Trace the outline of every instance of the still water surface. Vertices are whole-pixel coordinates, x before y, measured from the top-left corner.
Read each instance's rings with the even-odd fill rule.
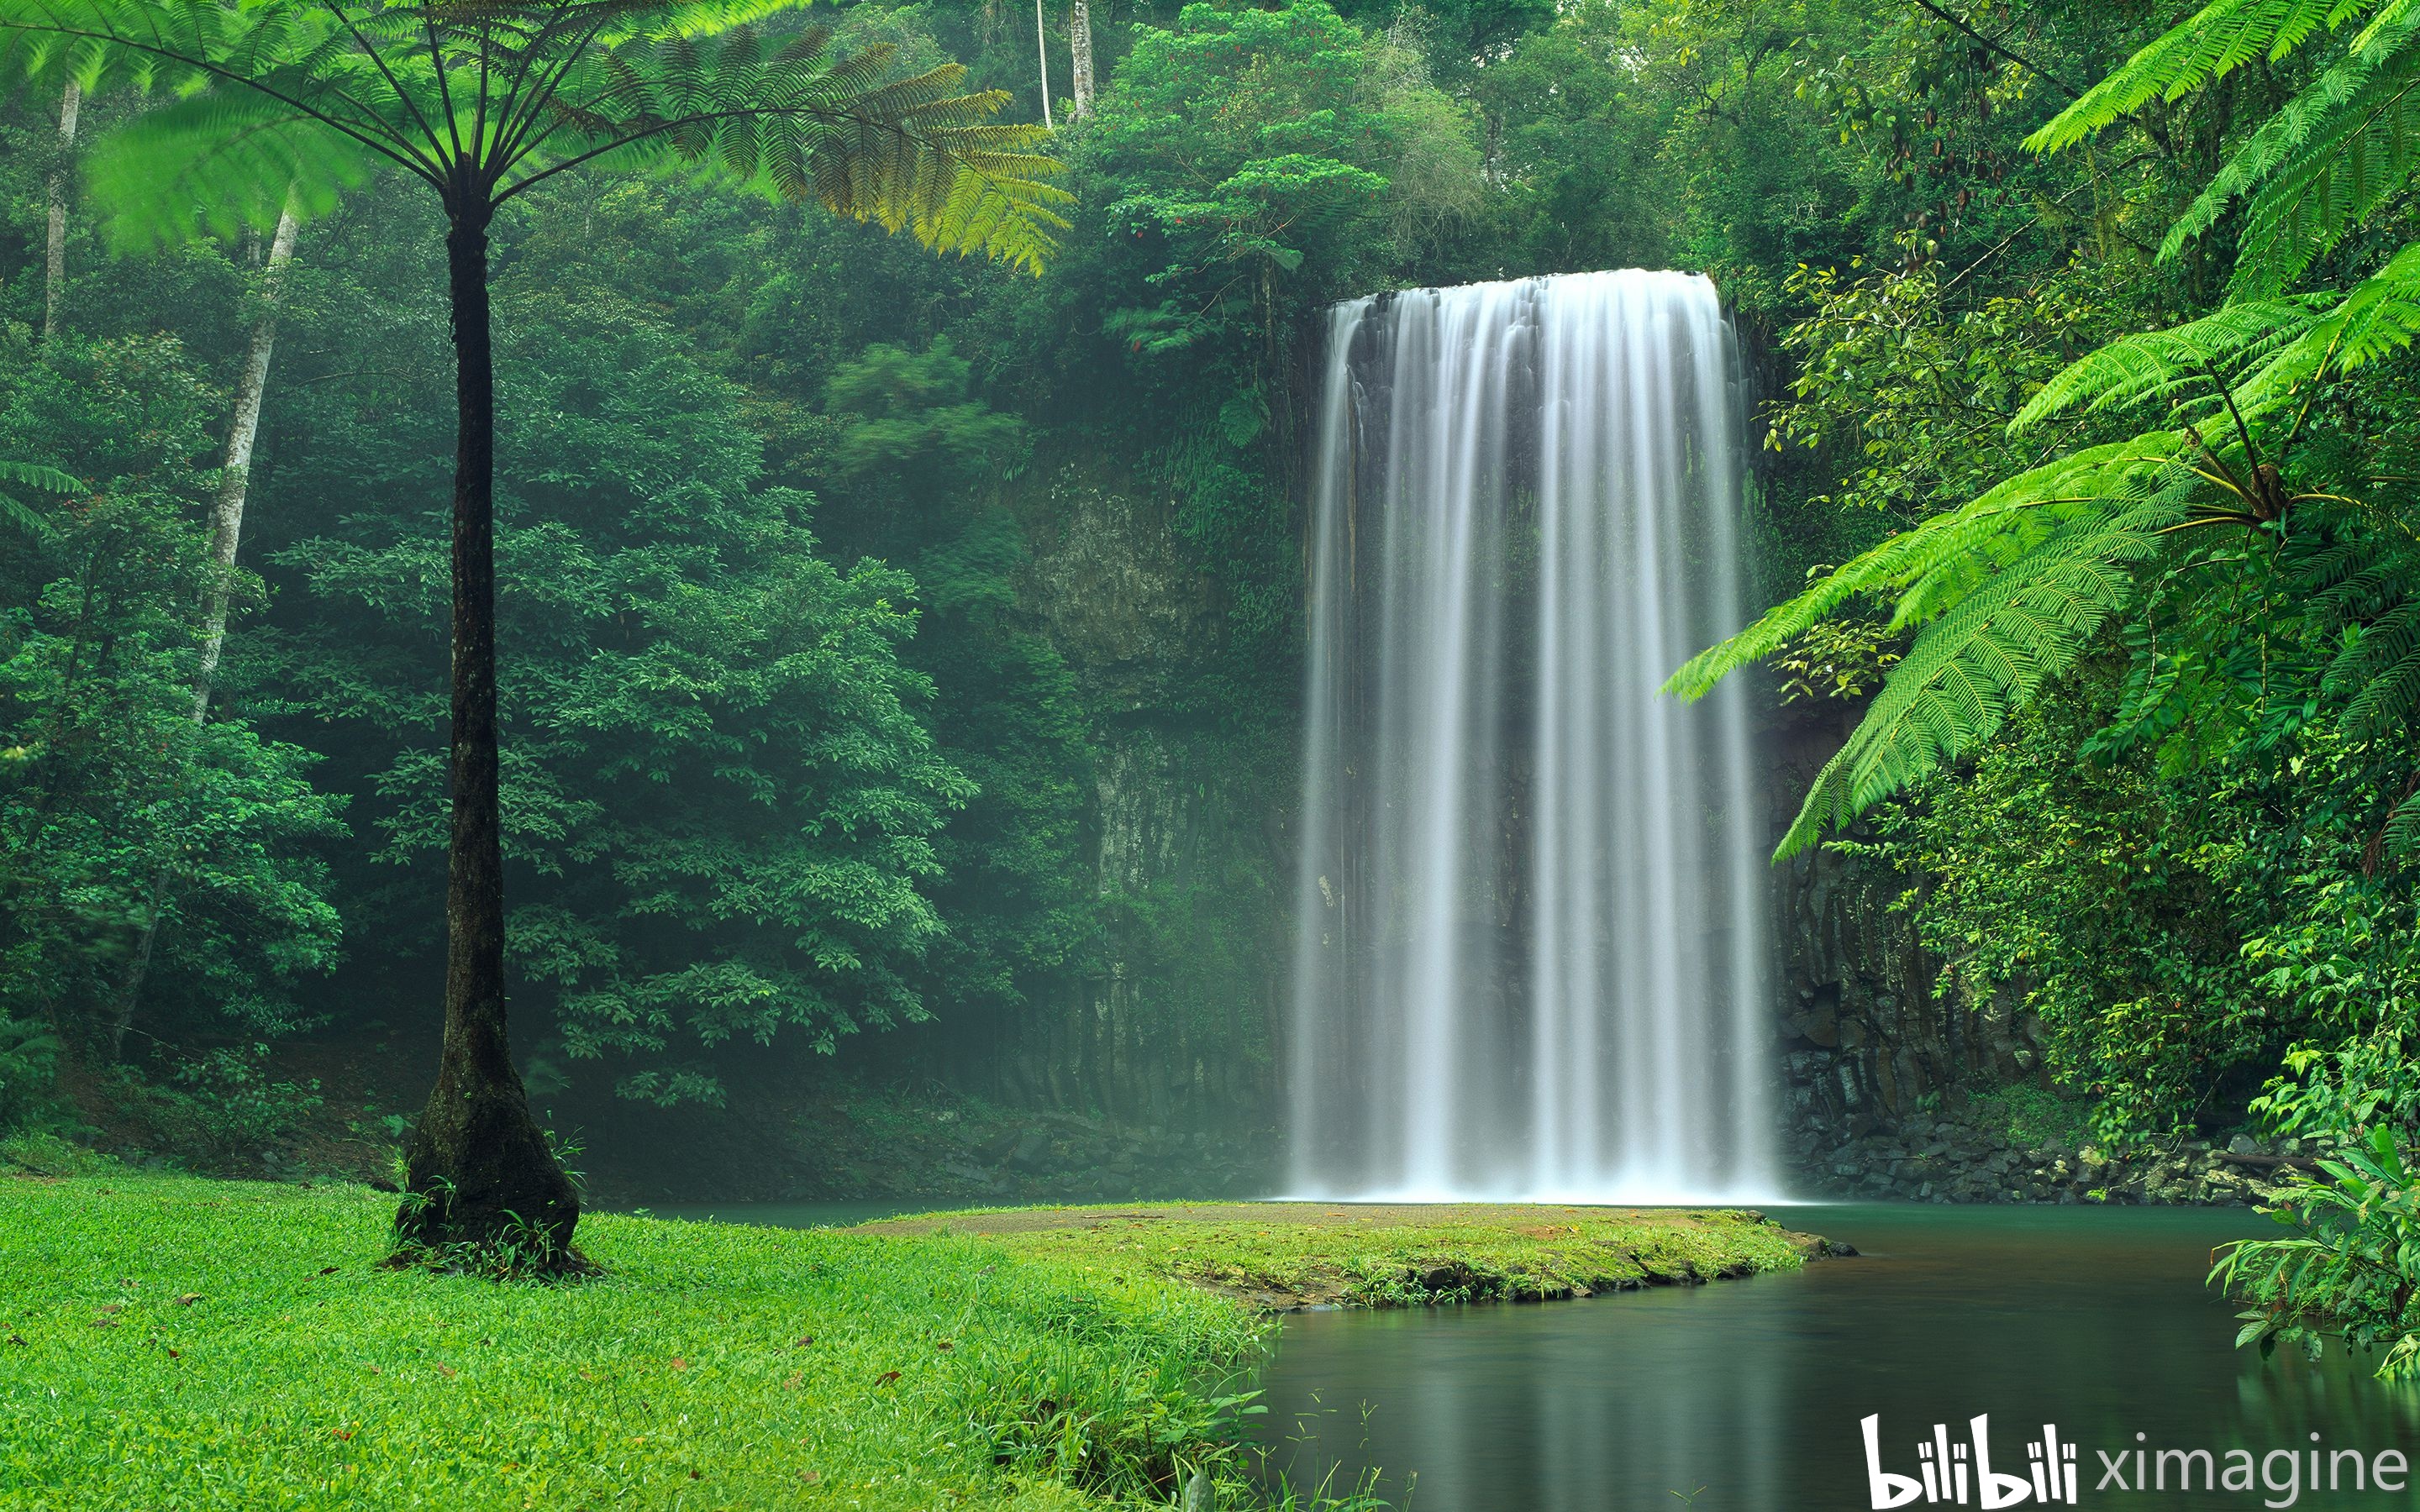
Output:
[[[1295,1315],[1263,1379],[1271,1461],[1299,1486],[1333,1472],[1336,1489],[1374,1469],[1388,1499],[1416,1512],[1731,1512],[1869,1506],[1859,1418],[1881,1413],[1885,1469],[1916,1473],[1916,1440],[1942,1421],[1960,1438],[1973,1414],[1991,1414],[1995,1470],[2025,1472],[2024,1440],[2053,1422],[2082,1445],[2082,1506],[2183,1508],[2277,1505],[2282,1493],[2096,1492],[2096,1449],[2185,1448],[2271,1450],[2311,1446],[2420,1452],[2420,1394],[2382,1387],[2339,1350],[2318,1363],[2232,1349],[2234,1308],[2201,1286],[2213,1243],[2273,1229],[2247,1210],[1907,1206],[1775,1208],[1780,1222],[1856,1244],[1861,1257],[1814,1263],[1802,1273],[1561,1304]],[[2420,1492],[2312,1492],[2304,1483],[2297,1507],[2420,1507]]]

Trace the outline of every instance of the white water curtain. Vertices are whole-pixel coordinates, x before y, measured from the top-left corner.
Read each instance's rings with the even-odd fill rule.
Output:
[[[1733,341],[1711,284],[1690,274],[1627,270],[1417,291],[1355,301],[1331,311],[1315,460],[1309,718],[1294,1008],[1285,1046],[1294,1186],[1301,1196],[1647,1202],[1748,1198],[1772,1194],[1765,843],[1742,688],[1684,707],[1657,691],[1680,661],[1741,623],[1742,411]]]

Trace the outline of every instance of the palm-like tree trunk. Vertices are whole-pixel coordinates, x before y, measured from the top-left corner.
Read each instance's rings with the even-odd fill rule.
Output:
[[[566,1262],[579,1212],[578,1196],[531,1114],[525,1088],[509,1055],[506,1020],[496,667],[493,501],[495,412],[488,276],[489,203],[477,190],[462,187],[452,197],[448,250],[452,327],[458,367],[458,455],[452,526],[451,814],[446,916],[448,938],[443,1041],[437,1080],[407,1149],[408,1196],[396,1220],[399,1238],[423,1244],[513,1245],[541,1266]]]
[[[45,303],[42,334],[47,343],[56,332],[66,271],[66,241],[70,173],[68,160],[77,137],[82,95],[79,85],[71,78],[64,85],[58,132],[59,162],[46,180],[47,216],[45,256]]]

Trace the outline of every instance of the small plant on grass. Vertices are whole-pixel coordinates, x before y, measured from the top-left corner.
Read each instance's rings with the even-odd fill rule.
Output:
[[[422,1205],[443,1200],[445,1194],[406,1190],[402,1195],[389,1253],[381,1264],[389,1270],[423,1270],[439,1274],[474,1276],[500,1282],[511,1280],[551,1281],[592,1276],[602,1272],[576,1247],[561,1245],[544,1225],[508,1211],[499,1227],[480,1237],[432,1243],[419,1236],[426,1230],[417,1222]]]

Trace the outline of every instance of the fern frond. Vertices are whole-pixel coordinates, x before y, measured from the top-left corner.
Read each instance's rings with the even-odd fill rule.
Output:
[[[1985,579],[1918,637],[1842,748],[1822,769],[1775,856],[1782,860],[1812,844],[1825,828],[1844,825],[1866,808],[1971,751],[2081,658],[2108,617],[2130,602],[2136,591],[2138,567],[2163,550],[2163,532],[2189,517],[2190,500],[2179,487],[2158,497],[2080,518],[2071,528],[2052,533],[2000,573]]]
[[[2040,153],[2069,147],[2158,98],[2171,101],[2259,57],[2274,61],[2317,33],[2335,30],[2371,9],[2376,0],[2215,0],[2151,42],[2026,139],[2026,147]],[[2410,0],[2390,0],[2391,9],[2410,4]]]
[[[2178,457],[2191,442],[2183,431],[2161,431],[2072,454],[2009,479],[1960,508],[1931,518],[1876,546],[1762,616],[1756,624],[1685,662],[1663,686],[1666,693],[1695,701],[1742,667],[1766,659],[1855,598],[1890,605],[1894,631],[1925,623],[1949,610],[1984,580],[2011,570],[2051,538],[2151,495],[2178,479]]]
[[[2209,316],[2174,328],[2118,338],[2080,358],[2048,380],[2009,424],[2012,434],[2081,406],[2087,413],[2149,400],[2172,398],[2186,389],[2208,386],[2210,373],[2230,371],[2243,362],[2263,356],[2307,330],[2321,317],[2334,296],[2311,295],[2224,306]]]
[[[2247,416],[2256,417],[2298,403],[2313,384],[2351,372],[2408,347],[2420,336],[2420,241],[2400,249],[2379,271],[2353,287],[2286,342],[2263,358],[2234,390],[2237,401]]]
[[[1036,270],[1068,224],[1056,210],[1072,197],[1053,182],[1063,164],[1038,149],[1047,135],[1041,128],[995,122],[1008,97],[1001,91],[963,92],[964,68],[954,63],[905,77],[892,76],[888,48],[832,59],[819,36],[761,59],[755,39],[736,35],[711,65],[684,39],[619,49],[601,64],[567,128],[590,140],[624,138],[635,147],[708,165],[787,199],[815,199],[835,213],[911,234],[932,250],[983,255]],[[532,168],[527,182],[549,170]]]
[[[79,479],[52,467],[0,458],[0,480],[47,492],[63,494],[78,492],[84,486]],[[40,539],[53,534],[51,526],[42,517],[5,493],[0,493],[0,522]]]
[[[119,251],[136,251],[189,239],[198,229],[224,236],[244,228],[267,231],[288,207],[304,221],[332,211],[341,193],[365,179],[377,164],[372,155],[260,94],[241,89],[213,89],[143,113],[96,141],[83,162],[86,185],[101,214],[104,238]]]

